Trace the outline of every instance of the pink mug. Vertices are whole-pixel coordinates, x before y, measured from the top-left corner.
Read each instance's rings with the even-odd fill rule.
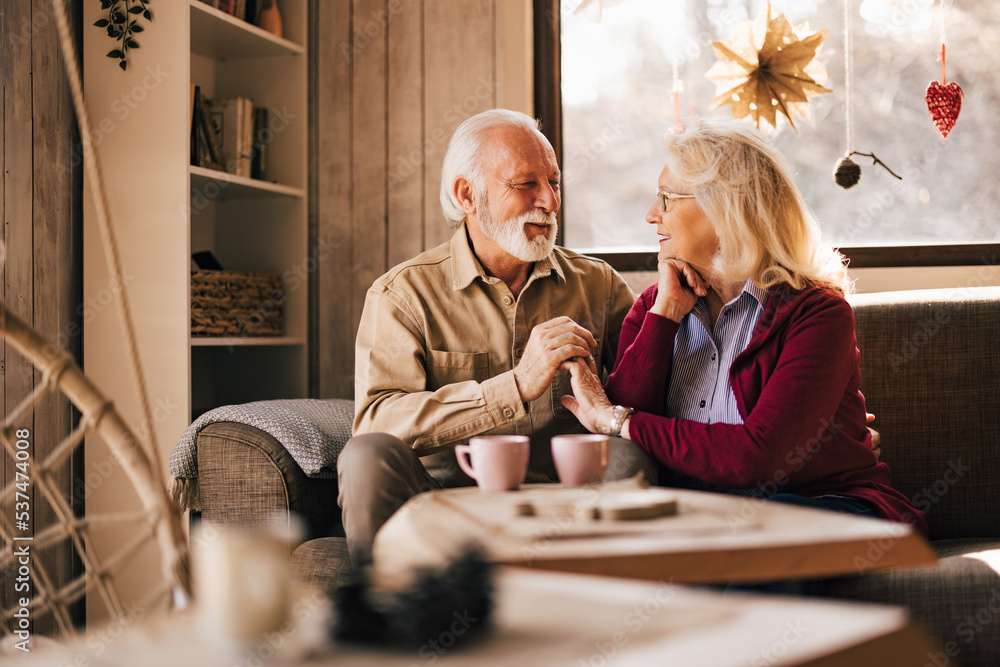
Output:
[[[527,472],[530,452],[529,437],[520,435],[496,435],[472,437],[469,445],[457,445],[455,449],[458,463],[462,470],[476,481],[482,492],[504,491],[517,489],[523,481]]]
[[[561,483],[566,486],[580,486],[585,484],[598,483],[602,481],[608,465],[609,453],[609,439],[608,435],[592,434],[554,436],[551,441],[552,458]]]

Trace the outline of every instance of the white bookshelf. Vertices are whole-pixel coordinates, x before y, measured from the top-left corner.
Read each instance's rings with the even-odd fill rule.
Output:
[[[104,55],[114,46],[103,31],[91,26],[100,16],[100,3],[84,3],[84,77],[88,103],[100,136],[99,149],[139,342],[140,356],[152,400],[174,407],[153,425],[164,461],[188,423],[203,411],[233,402],[307,396],[307,285],[308,281],[307,188],[307,0],[278,0],[284,30],[281,38],[196,0],[173,0],[152,5],[153,19],[137,37],[141,48],[130,51],[127,72]],[[283,336],[264,338],[210,338],[190,335],[190,289],[191,253],[210,249],[228,270],[283,274],[285,291]],[[269,109],[270,129],[266,170],[259,180],[189,165],[190,87],[194,82],[206,98],[247,97]],[[142,429],[114,306],[106,306],[85,324],[85,369],[123,411],[135,429]],[[89,196],[85,202],[84,298],[106,304],[109,282]]]
[[[196,0],[189,0],[190,48],[190,81],[199,85],[204,98],[248,97],[270,110],[266,171],[259,180],[189,165],[191,203],[190,226],[191,251],[212,250],[226,269],[284,274],[297,277],[285,282],[284,335],[278,337],[224,338],[191,337],[192,416],[219,405],[263,399],[306,395],[307,284],[306,125],[306,0],[279,1],[285,32],[280,38]],[[260,373],[243,371],[255,367]]]

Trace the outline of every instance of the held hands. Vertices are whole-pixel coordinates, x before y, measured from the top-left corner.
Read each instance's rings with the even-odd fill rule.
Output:
[[[538,398],[549,387],[562,364],[571,358],[579,358],[586,361],[586,366],[594,373],[598,372],[592,354],[598,343],[590,332],[567,316],[561,316],[538,325],[532,329],[521,360],[513,370],[515,379],[521,400],[527,402]]]
[[[698,298],[706,296],[708,285],[694,268],[686,262],[668,255],[667,249],[661,247],[658,259],[658,286],[657,295],[651,311],[657,314],[677,322],[685,315],[691,311]]]
[[[607,432],[613,416],[612,404],[605,393],[598,377],[589,366],[579,359],[573,359],[563,363],[561,367],[571,372],[571,384],[574,396],[565,395],[560,398],[563,405],[574,414],[584,427],[593,432],[600,433]]]

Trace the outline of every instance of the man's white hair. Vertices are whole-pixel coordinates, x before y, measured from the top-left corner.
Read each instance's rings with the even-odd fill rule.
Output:
[[[498,127],[515,127],[530,131],[540,130],[538,121],[523,113],[504,109],[491,109],[470,117],[459,126],[450,140],[443,162],[440,195],[440,200],[445,217],[452,228],[458,228],[466,219],[466,214],[453,193],[454,185],[458,178],[463,177],[472,184],[477,194],[485,191],[484,154],[481,150],[484,136],[491,130]]]

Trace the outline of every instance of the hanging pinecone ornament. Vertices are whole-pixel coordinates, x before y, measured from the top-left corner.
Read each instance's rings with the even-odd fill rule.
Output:
[[[860,180],[861,172],[861,168],[848,156],[844,156],[838,163],[835,169],[834,176],[836,183],[845,189],[853,187]]]
[[[855,155],[859,155],[872,158],[873,163],[881,166],[890,174],[898,180],[902,180],[902,177],[895,173],[883,162],[872,153],[865,153],[858,151],[851,151],[838,162],[834,172],[834,178],[836,183],[845,189],[849,189],[859,182],[861,175],[861,167],[851,159]]]
[[[943,43],[940,58],[942,65],[942,77],[941,82],[931,81],[928,85],[925,97],[928,110],[931,118],[941,137],[941,141],[944,142],[956,123],[964,97],[963,90],[953,81],[946,84],[945,69],[945,47]]]
[[[894,177],[901,180],[900,176],[895,173],[872,152],[866,153],[850,149],[854,143],[853,134],[853,114],[852,110],[854,65],[853,60],[853,30],[850,18],[852,16],[851,5],[852,0],[844,0],[845,10],[844,42],[845,60],[845,118],[847,154],[837,163],[833,175],[836,183],[845,189],[849,189],[859,182],[861,175],[861,167],[851,159],[855,155],[859,155],[872,158],[874,164],[880,165]]]

